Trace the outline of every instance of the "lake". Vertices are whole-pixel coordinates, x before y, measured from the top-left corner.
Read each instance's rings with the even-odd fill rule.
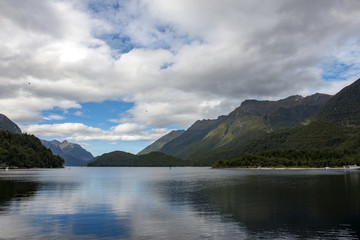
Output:
[[[231,170],[187,167],[181,168],[88,168],[72,167],[64,169],[12,170],[0,172],[0,239],[227,239],[360,239],[360,171],[338,170]]]

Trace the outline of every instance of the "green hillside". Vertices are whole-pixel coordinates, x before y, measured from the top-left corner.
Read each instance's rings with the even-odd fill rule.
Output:
[[[224,118],[220,116],[218,119],[212,120],[202,120],[197,121],[187,130],[178,137],[169,142],[162,147],[159,151],[169,155],[184,159],[188,158],[193,151],[194,145],[203,139],[208,133],[222,122]]]
[[[314,167],[337,166],[352,164],[360,164],[360,80],[358,80],[342,90],[329,100],[317,111],[309,117],[310,125],[281,129],[264,135],[237,146],[229,151],[214,150],[202,156],[208,162],[213,162],[217,160],[221,160],[214,165],[218,167],[249,166],[301,166]],[[288,115],[287,119],[293,119],[298,114],[288,111],[279,114],[284,116]],[[286,125],[276,117],[276,122],[282,126]]]
[[[115,151],[113,152],[107,153],[95,158],[95,160],[89,163],[88,162],[88,166],[103,166],[140,167],[156,167],[183,166],[190,165],[185,161],[165,154],[160,152],[152,152],[148,154],[140,155],[136,155],[129,153],[121,151]]]
[[[12,167],[25,168],[56,168],[63,167],[64,161],[61,157],[53,155],[51,151],[42,145],[41,141],[33,135],[13,133],[8,131],[0,131],[0,162],[4,163],[8,166]]]
[[[343,127],[324,121],[317,121],[305,126],[301,126],[280,130],[252,140],[233,150],[210,156],[213,161],[222,159],[214,165],[218,167],[253,166],[259,165],[262,166],[300,166],[315,167],[340,166],[350,164],[360,164],[360,127]]]
[[[197,158],[205,152],[214,151],[212,150],[220,148],[224,150],[227,149],[231,149],[235,145],[239,145],[254,137],[263,135],[270,130],[265,124],[261,117],[251,115],[246,115],[235,118],[231,117],[228,118],[207,134],[202,140],[195,144],[190,148],[192,153],[190,156],[191,159]]]

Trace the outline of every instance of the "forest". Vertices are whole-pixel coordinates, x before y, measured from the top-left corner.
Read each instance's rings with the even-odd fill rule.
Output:
[[[339,167],[347,165],[354,165],[352,164],[360,165],[360,154],[353,150],[320,149],[318,150],[314,149],[312,150],[275,150],[258,153],[245,153],[242,157],[229,160],[220,160],[213,165],[214,168],[228,168],[239,167],[243,168],[266,167],[305,167],[312,168],[335,167]]]
[[[340,126],[324,121],[316,121],[307,125],[290,128],[267,134],[266,136],[254,139],[244,144],[235,151],[227,152],[222,154],[222,159],[213,164],[214,167],[255,167],[259,166],[268,167],[340,167],[344,165],[356,164],[360,164],[360,128],[355,126],[349,127]]]
[[[171,156],[165,154],[160,152],[151,152],[147,154],[141,155],[135,155],[130,153],[119,151],[115,151],[113,152],[104,154],[101,156],[95,158],[92,162],[88,163],[88,166],[116,166],[139,167],[160,167],[183,166],[188,166],[190,165],[187,161]]]

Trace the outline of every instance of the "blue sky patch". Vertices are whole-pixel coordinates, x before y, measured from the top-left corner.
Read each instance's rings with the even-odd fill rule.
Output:
[[[104,34],[96,37],[99,38],[101,40],[103,40],[111,49],[115,50],[119,53],[127,53],[129,52],[136,47],[138,47],[136,45],[132,43],[130,37],[121,35],[120,33],[116,33],[112,34]]]
[[[119,121],[122,116],[126,115],[126,112],[134,106],[134,103],[129,102],[117,101],[112,101],[111,100],[98,103],[94,102],[82,103],[82,109],[71,109],[65,110],[57,107],[51,110],[44,111],[42,112],[45,119],[44,124],[54,124],[63,122],[64,119],[67,122],[78,123],[82,123],[88,126],[104,129],[102,130],[108,130],[109,128],[118,124],[116,121]],[[61,120],[60,117],[64,117]]]
[[[170,63],[166,63],[161,66],[160,69],[166,69],[172,66],[173,65],[175,64],[172,62]]]
[[[346,64],[337,60],[334,61],[330,63],[327,63],[322,66],[322,70],[323,70],[321,74],[322,79],[327,80],[325,81],[330,81],[347,80],[348,74],[347,74],[354,66],[354,64]]]

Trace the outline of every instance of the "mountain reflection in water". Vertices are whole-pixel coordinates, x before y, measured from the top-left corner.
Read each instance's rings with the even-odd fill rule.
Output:
[[[303,170],[277,171],[255,170],[215,170],[206,168],[121,168],[71,168],[71,171],[64,169],[40,170],[13,170],[0,173],[0,239],[32,239],[53,238],[70,239],[240,239],[275,238],[288,239],[332,239],[336,238],[355,239],[360,238],[360,172],[336,170]]]

